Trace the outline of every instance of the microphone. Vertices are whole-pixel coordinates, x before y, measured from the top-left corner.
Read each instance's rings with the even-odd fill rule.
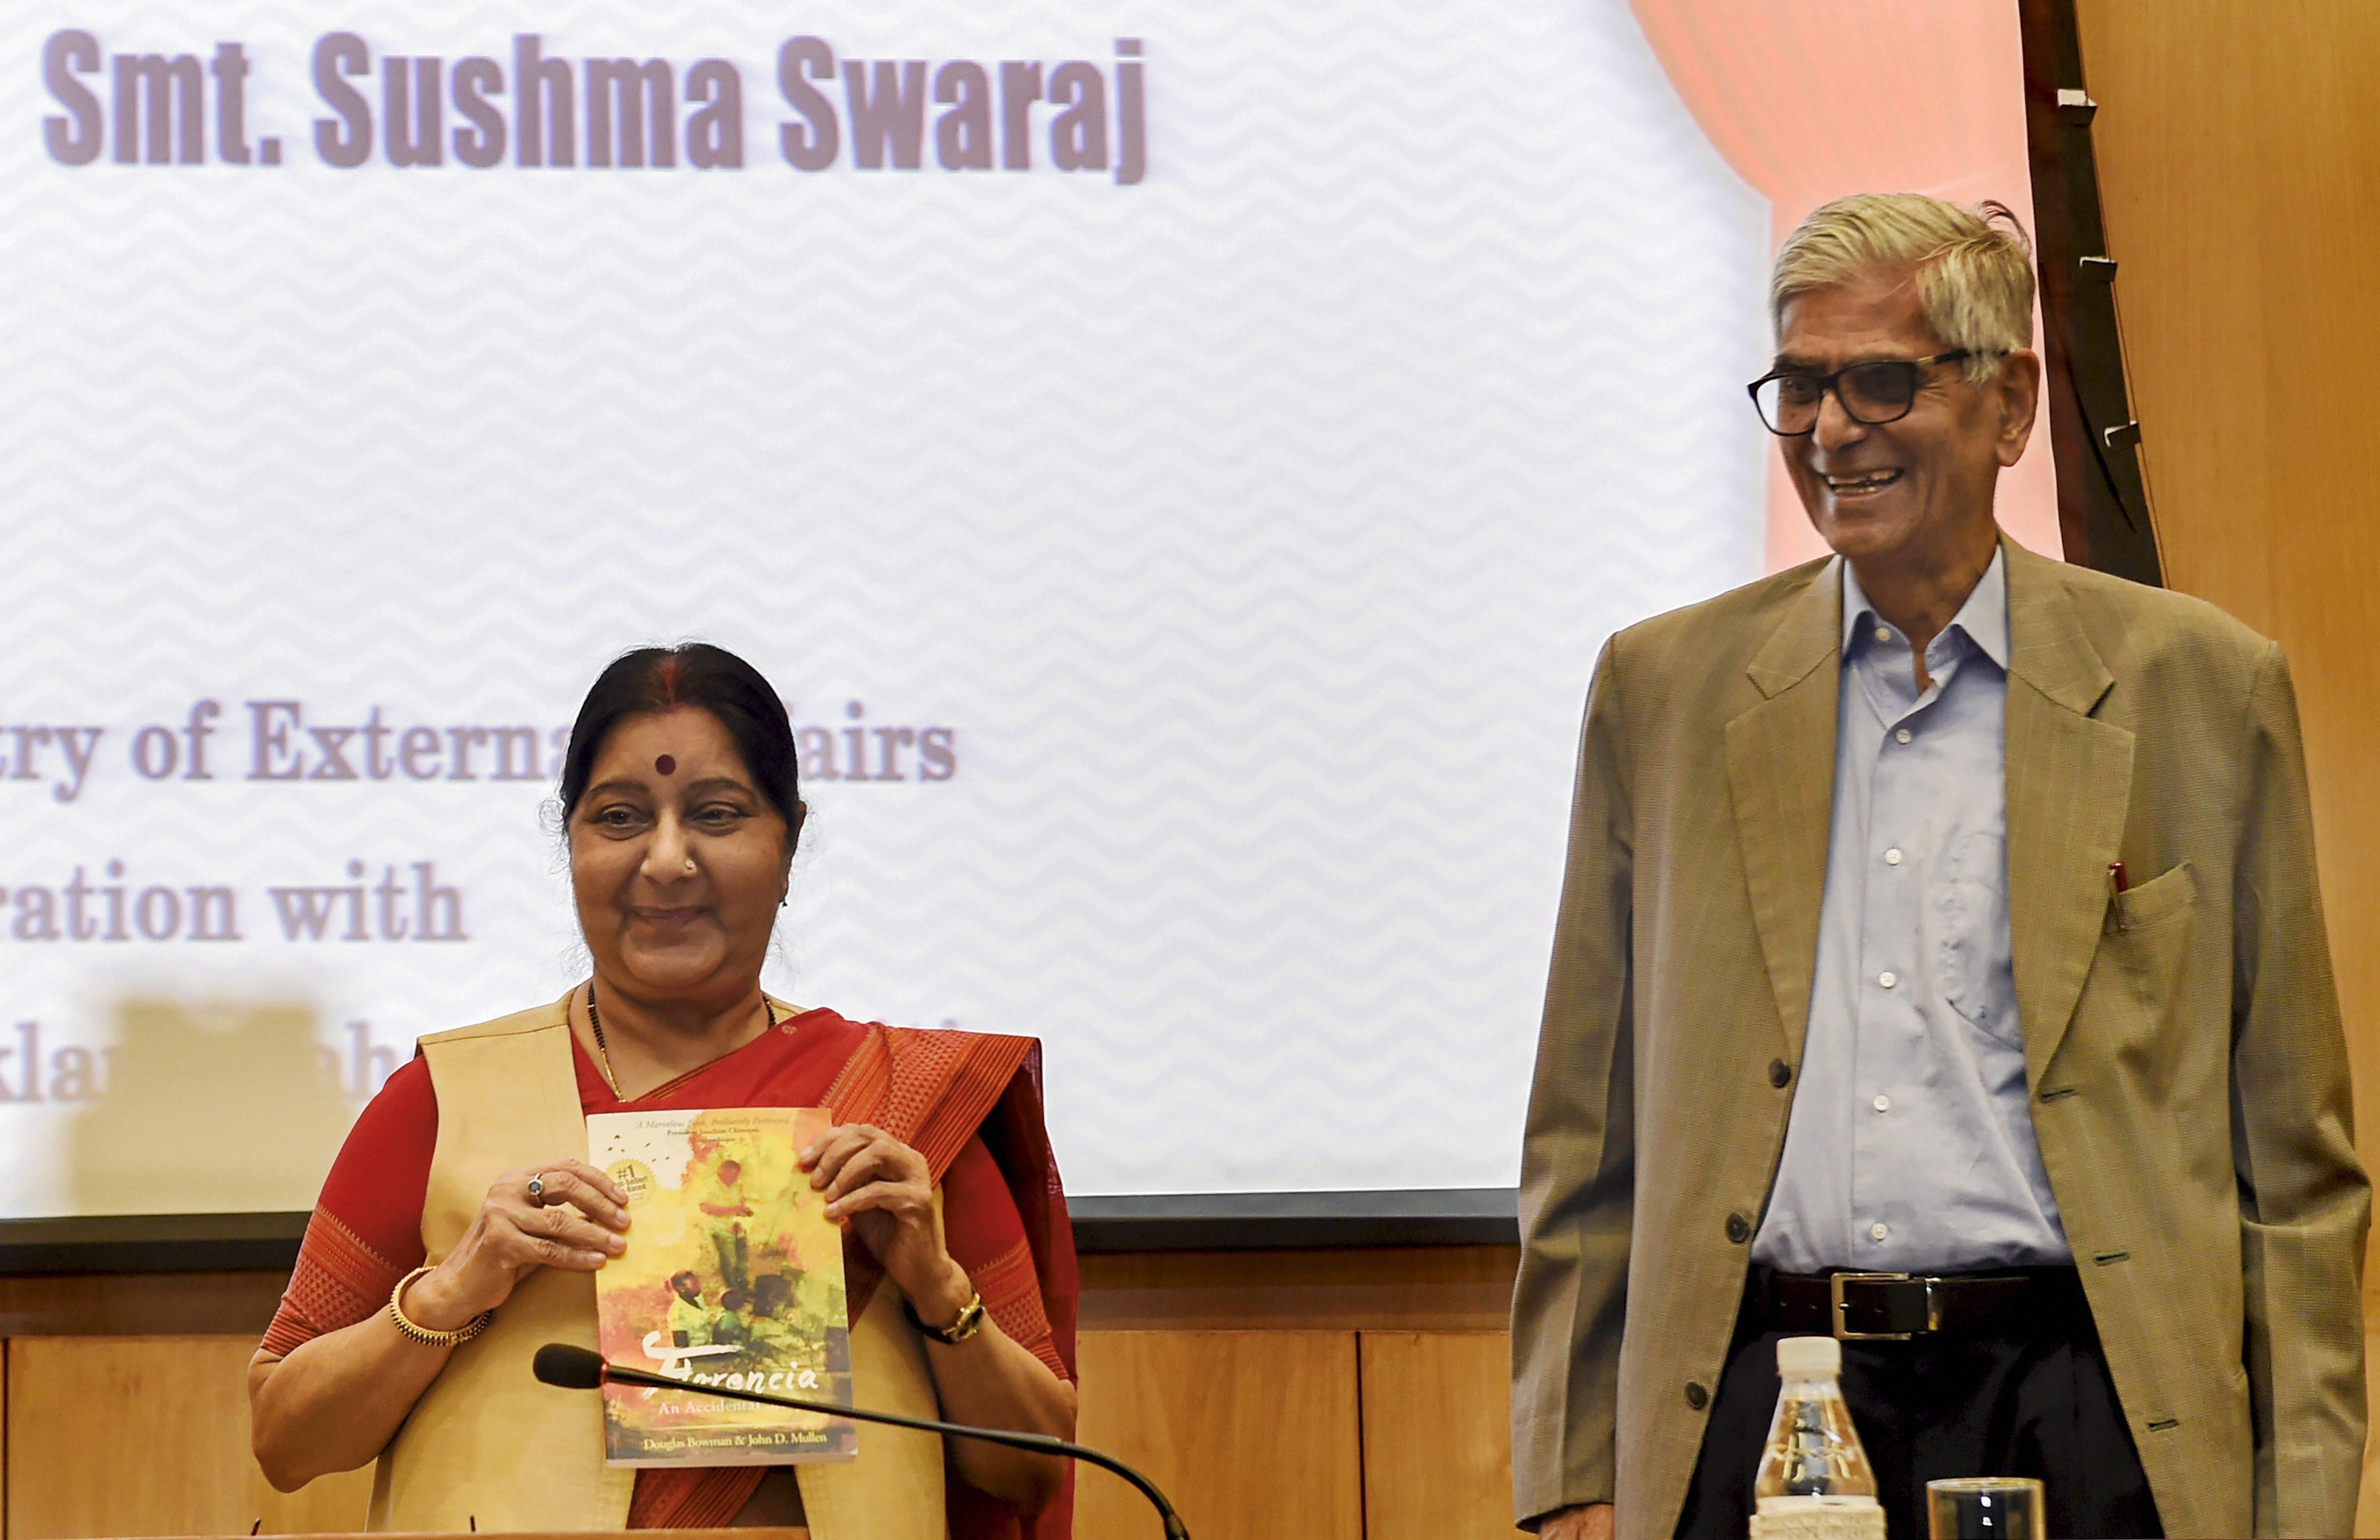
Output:
[[[568,1389],[595,1389],[609,1382],[744,1401],[947,1436],[964,1437],[1038,1453],[1054,1454],[1098,1466],[1123,1477],[1150,1501],[1161,1519],[1167,1540],[1189,1540],[1187,1530],[1157,1485],[1123,1461],[1088,1447],[1043,1435],[960,1425],[757,1391],[687,1383],[650,1372],[613,1364],[592,1350],[552,1341],[537,1350],[533,1363],[534,1376],[544,1384]]]

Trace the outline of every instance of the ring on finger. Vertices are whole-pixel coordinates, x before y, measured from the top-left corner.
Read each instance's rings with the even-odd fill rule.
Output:
[[[531,1174],[526,1185],[527,1195],[531,1204],[540,1207],[543,1206],[546,1190],[542,1172]]]

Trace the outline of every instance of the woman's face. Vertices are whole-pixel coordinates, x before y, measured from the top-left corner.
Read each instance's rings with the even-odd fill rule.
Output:
[[[787,878],[794,832],[758,789],[724,727],[706,709],[681,708],[621,720],[602,745],[568,830],[572,879],[581,928],[604,984],[644,1000],[689,1000],[727,1007],[756,985]]]

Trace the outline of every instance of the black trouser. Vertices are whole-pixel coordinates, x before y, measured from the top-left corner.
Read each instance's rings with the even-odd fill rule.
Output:
[[[1857,1432],[1876,1473],[1890,1540],[1923,1540],[1928,1534],[1925,1487],[1929,1479],[1987,1475],[2032,1476],[2044,1482],[2046,1534],[2053,1537],[2159,1536],[2162,1529],[2078,1280],[2070,1269],[2026,1269],[2040,1274],[2035,1309],[2004,1335],[1919,1338],[1900,1342],[1843,1342],[1842,1387]],[[1774,1344],[1788,1332],[1769,1325],[1761,1304],[1765,1273],[1755,1268],[1718,1392],[1709,1406],[1704,1442],[1676,1534],[1682,1540],[1742,1540],[1753,1509],[1753,1485],[1779,1390]]]

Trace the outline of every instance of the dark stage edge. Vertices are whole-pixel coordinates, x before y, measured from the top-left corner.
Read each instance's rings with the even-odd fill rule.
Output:
[[[1517,1241],[1516,1194],[1512,1188],[1078,1197],[1068,1200],[1078,1250],[1087,1253],[1515,1244]],[[25,1275],[285,1271],[293,1265],[308,1218],[304,1213],[247,1213],[0,1220],[0,1275]]]

